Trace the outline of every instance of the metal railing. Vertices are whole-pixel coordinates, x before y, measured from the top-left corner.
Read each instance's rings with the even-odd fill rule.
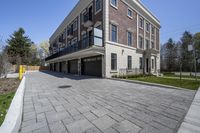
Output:
[[[94,39],[95,41],[95,38],[99,39],[103,39],[95,36],[89,36],[91,37],[87,37],[75,43],[68,46],[67,46],[60,51],[46,58],[45,61],[48,61],[53,59],[56,58],[60,57],[64,55],[79,51],[85,49],[86,49],[94,45],[96,45]],[[99,45],[97,46],[103,46],[101,45],[97,44]]]

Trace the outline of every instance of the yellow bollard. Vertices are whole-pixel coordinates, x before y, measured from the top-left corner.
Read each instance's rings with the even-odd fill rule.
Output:
[[[19,79],[22,80],[22,76],[23,70],[22,65],[20,65],[19,70]]]
[[[24,74],[26,70],[25,66],[23,66],[23,72],[22,73]]]

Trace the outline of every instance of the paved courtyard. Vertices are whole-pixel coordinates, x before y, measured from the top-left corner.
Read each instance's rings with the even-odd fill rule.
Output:
[[[195,94],[195,91],[185,90],[178,90],[142,85],[106,79],[100,79],[85,77],[71,76],[50,72],[43,73],[40,72],[26,74],[26,87],[24,100],[23,117],[20,133],[97,133],[176,133],[186,113],[189,108]]]

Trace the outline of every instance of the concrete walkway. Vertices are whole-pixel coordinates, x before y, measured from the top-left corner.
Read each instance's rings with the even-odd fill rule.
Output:
[[[187,90],[178,90],[142,85],[106,79],[98,79],[86,77],[68,76],[61,74],[48,72],[48,73],[37,72],[35,73],[30,73],[26,75],[27,80],[24,100],[23,119],[20,133],[100,133],[176,133],[186,114],[195,94],[195,91]]]
[[[200,89],[199,89],[195,96],[195,97],[189,110],[185,118],[183,123],[182,123],[180,128],[178,132],[179,133],[200,133]]]

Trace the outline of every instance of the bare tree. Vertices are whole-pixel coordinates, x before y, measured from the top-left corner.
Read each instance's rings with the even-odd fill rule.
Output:
[[[7,75],[11,68],[11,62],[10,64],[8,60],[7,49],[5,48],[1,48],[0,59],[0,77],[2,77],[2,76],[6,78]]]

